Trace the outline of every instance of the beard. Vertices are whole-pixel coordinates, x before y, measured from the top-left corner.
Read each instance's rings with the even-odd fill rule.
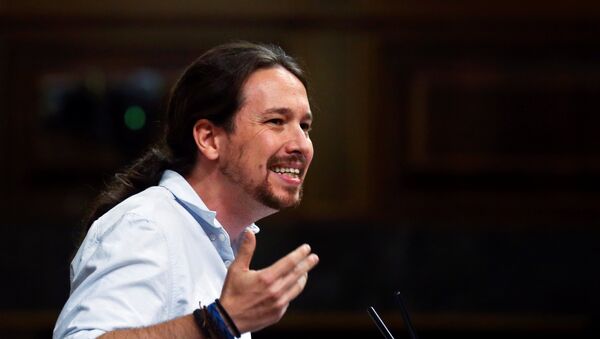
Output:
[[[303,193],[302,185],[298,188],[290,187],[284,187],[285,195],[276,195],[271,184],[268,180],[269,170],[269,165],[266,166],[267,173],[262,181],[257,183],[244,174],[241,164],[241,160],[244,154],[244,147],[239,148],[238,156],[233,159],[226,161],[219,166],[219,171],[233,183],[241,187],[246,194],[250,196],[256,201],[267,207],[277,210],[299,206]],[[272,158],[267,163],[268,165],[280,160],[280,158]]]
[[[255,199],[267,207],[279,210],[286,208],[297,207],[300,203],[302,197],[303,191],[302,186],[299,188],[285,188],[288,194],[284,197],[275,195],[272,188],[270,184],[266,179],[253,190],[252,194]]]

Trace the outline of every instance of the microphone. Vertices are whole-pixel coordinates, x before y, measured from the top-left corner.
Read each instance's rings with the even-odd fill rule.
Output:
[[[396,299],[400,307],[402,317],[410,335],[410,339],[418,339],[416,332],[412,324],[407,308],[406,308],[404,300],[399,290],[395,293]]]
[[[405,305],[404,299],[399,291],[395,292],[396,301],[398,302],[403,320],[406,326],[409,333],[411,339],[418,339],[416,332],[413,326],[407,309]],[[386,339],[395,339],[383,321],[371,305],[367,310],[369,315],[376,325],[379,330]]]
[[[394,339],[393,335],[390,332],[375,310],[371,305],[367,310],[371,318],[375,323],[378,328],[382,334],[386,339]]]

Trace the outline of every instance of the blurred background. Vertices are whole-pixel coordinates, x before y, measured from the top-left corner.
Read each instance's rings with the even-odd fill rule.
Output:
[[[154,138],[170,87],[183,68],[211,46],[237,39],[277,43],[299,59],[308,71],[315,122],[312,134],[316,152],[301,207],[263,220],[254,267],[266,266],[302,242],[310,242],[321,259],[303,295],[292,304],[286,317],[277,325],[255,334],[255,338],[297,338],[311,336],[380,337],[365,310],[374,305],[399,339],[408,337],[392,293],[402,291],[421,338],[585,338],[598,337],[600,296],[599,248],[600,232],[600,5],[595,1],[412,1],[357,0],[341,1],[137,1],[32,1],[0,0],[0,232],[0,338],[48,338],[68,293],[69,259],[76,249],[82,215],[109,176],[135,158]]]

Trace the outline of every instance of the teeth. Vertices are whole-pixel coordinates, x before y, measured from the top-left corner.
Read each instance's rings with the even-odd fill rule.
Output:
[[[273,171],[277,173],[288,173],[292,174],[299,175],[300,171],[299,169],[295,168],[287,168],[275,167],[277,168],[273,168]]]

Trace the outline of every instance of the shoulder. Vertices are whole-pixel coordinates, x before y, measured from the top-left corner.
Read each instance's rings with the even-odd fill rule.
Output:
[[[94,244],[111,238],[147,236],[162,238],[165,236],[163,228],[166,228],[165,222],[171,223],[168,220],[175,220],[177,215],[181,215],[181,208],[170,191],[163,187],[158,186],[154,186],[128,198],[117,205],[93,222],[89,229],[82,246],[83,247],[95,246]]]
[[[172,209],[176,203],[175,199],[172,193],[165,188],[160,186],[152,186],[141,192],[126,199],[117,205],[98,220],[116,215],[131,214],[145,216],[151,218],[157,214],[157,213],[166,209]]]
[[[132,221],[141,221],[145,220],[149,222],[153,222],[160,218],[161,214],[172,212],[177,208],[177,204],[173,195],[166,188],[158,186],[153,186],[124,200],[99,218],[93,223],[92,228],[98,227],[101,225],[113,225],[118,223],[124,219]]]
[[[78,275],[83,263],[94,262],[98,261],[110,266],[114,262],[120,261],[133,262],[132,256],[142,255],[148,258],[154,258],[158,261],[163,261],[167,259],[165,255],[168,250],[168,232],[165,232],[161,220],[160,214],[173,214],[175,200],[171,193],[162,187],[151,187],[123,201],[103,215],[92,224],[72,263],[73,274]],[[103,265],[96,263],[94,265],[99,267]]]

